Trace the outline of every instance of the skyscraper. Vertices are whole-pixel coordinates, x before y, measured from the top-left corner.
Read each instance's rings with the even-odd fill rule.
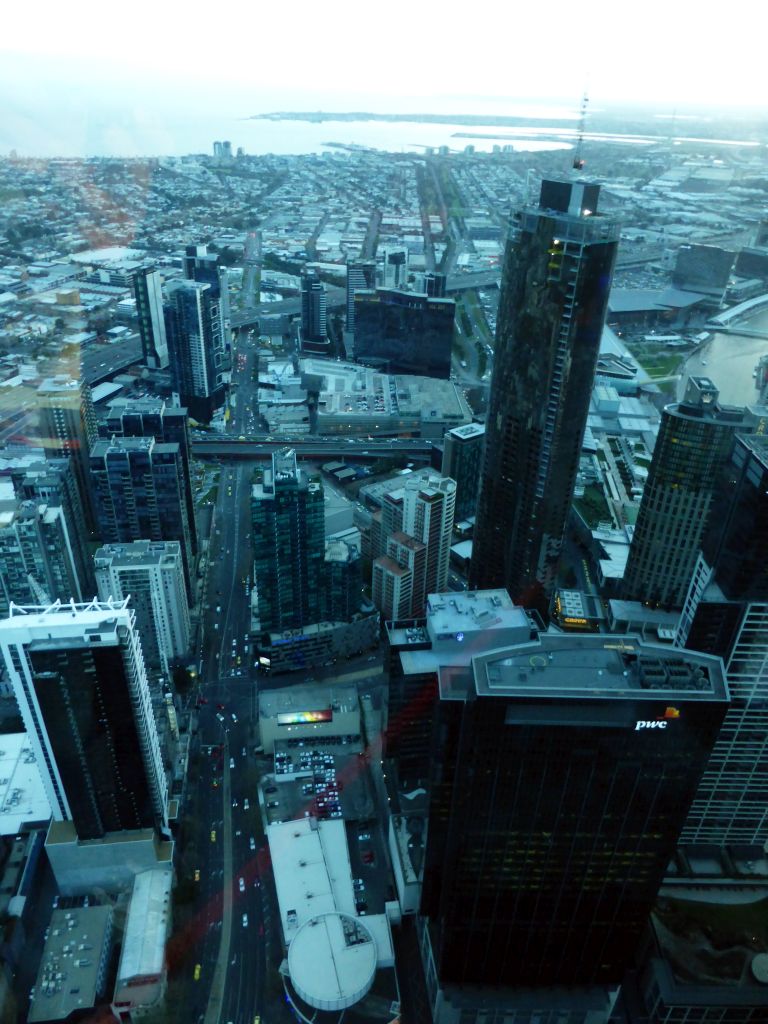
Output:
[[[177,541],[155,541],[139,540],[128,544],[107,544],[97,550],[94,556],[95,572],[99,597],[102,601],[130,599],[130,605],[136,614],[136,627],[140,635],[146,668],[169,675],[173,665],[188,655],[190,643],[190,621],[181,548]]]
[[[376,255],[378,270],[379,284],[384,288],[405,289],[408,284],[409,262],[409,253],[407,248],[400,246],[379,246]]]
[[[400,373],[415,374],[446,379],[450,376],[451,356],[454,333],[455,303],[452,299],[432,298],[421,294],[380,288],[373,291],[357,290],[354,297],[354,355],[357,360],[395,374]]]
[[[82,589],[67,523],[61,508],[30,500],[20,500],[16,495],[11,480],[0,480],[0,615],[7,615],[11,600],[19,604],[57,600],[82,600]]]
[[[447,650],[439,671],[439,698],[434,715],[429,814],[422,898],[422,944],[437,1021],[454,1020],[460,1006],[463,1020],[478,1022],[489,998],[497,1009],[542,1009],[530,995],[538,991],[541,1004],[577,1011],[581,990],[615,989],[628,967],[674,850],[686,815],[729,703],[720,660],[711,656],[646,644],[633,636],[613,637],[540,634],[537,638],[474,656],[470,670],[453,665]],[[465,638],[460,614],[453,630],[453,646],[460,650]]]
[[[33,449],[21,455],[8,450],[0,450],[0,477],[11,479],[17,496],[21,499],[61,510],[81,592],[85,599],[96,594],[95,583],[84,510],[72,459],[62,457],[44,457],[43,449]]]
[[[173,281],[166,290],[165,317],[172,382],[182,404],[188,408],[191,417],[207,423],[225,400],[225,364],[221,317],[221,305],[219,297],[212,292],[211,285],[188,280]]]
[[[668,608],[681,608],[690,584],[709,515],[718,475],[730,452],[736,433],[750,431],[753,418],[746,410],[719,406],[717,388],[707,377],[689,378],[683,401],[667,406],[664,410],[630,548],[623,584],[624,597]]]
[[[38,433],[49,456],[71,457],[84,514],[86,530],[93,535],[96,523],[89,478],[89,449],[97,437],[97,428],[90,387],[83,381],[76,381],[63,375],[45,379],[37,390]]]
[[[350,261],[347,266],[346,291],[346,331],[353,335],[355,330],[355,293],[360,290],[374,290],[376,285],[376,260],[360,260]]]
[[[426,595],[446,590],[455,510],[456,482],[427,469],[407,476],[404,482],[382,495],[381,528],[372,555],[374,559],[374,602],[384,615],[395,615],[395,609],[400,608],[400,614],[419,615],[423,612]],[[417,541],[424,550],[405,543],[403,537]],[[404,611],[407,602],[410,610]],[[394,536],[395,544],[389,543]]]
[[[301,352],[325,354],[329,348],[327,321],[327,298],[325,286],[314,271],[306,271],[302,274],[301,283]]]
[[[55,821],[71,821],[80,840],[103,838],[106,833],[149,828],[167,830],[167,786],[139,639],[128,603],[56,604],[49,607],[14,607],[9,617],[0,621],[0,650],[45,786]]]
[[[136,308],[142,344],[143,361],[150,368],[166,368],[169,363],[168,349],[163,308],[162,279],[160,272],[150,268],[142,268],[133,275],[133,285],[136,302]]]
[[[570,509],[619,237],[619,225],[598,213],[599,185],[546,180],[542,182],[538,207],[522,209],[507,245],[501,285],[493,375],[486,426],[486,439],[471,568],[472,586],[479,588],[504,586],[518,603],[545,609],[552,594],[567,516]]]
[[[190,467],[191,451],[187,413],[186,409],[168,405],[162,398],[146,398],[142,399],[118,399],[110,403],[108,414],[100,435],[107,438],[135,436],[152,437],[160,443],[178,443],[184,479],[184,494],[190,531],[190,538],[193,554],[197,553],[196,517]]]
[[[184,566],[188,597],[193,601],[192,580],[194,565],[191,535],[187,516],[181,455],[178,443],[158,443],[151,437],[125,437],[97,441],[91,451],[91,472],[97,503],[101,539],[107,543],[128,542],[138,540],[175,540],[179,542]]]
[[[295,452],[289,448],[273,453],[271,468],[265,469],[262,481],[253,484],[251,502],[253,537],[255,584],[257,588],[260,629],[264,632],[298,628],[321,620],[321,593],[324,582],[325,539],[324,534],[324,501],[322,483],[308,478],[306,473],[298,467]]]
[[[765,706],[768,689],[768,439],[763,435],[739,436],[717,480],[709,526],[683,608],[676,643],[722,657],[732,701],[680,837],[683,842],[699,843],[761,845],[768,840],[768,735]]]
[[[485,427],[475,422],[451,429],[444,436],[444,445],[441,469],[442,474],[455,480],[457,486],[455,520],[460,521],[474,515],[477,507],[478,491],[485,438]]]

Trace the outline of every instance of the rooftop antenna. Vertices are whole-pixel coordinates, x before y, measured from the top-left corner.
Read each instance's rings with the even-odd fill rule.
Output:
[[[588,96],[585,89],[581,104],[578,131],[577,142],[573,158],[572,166],[574,170],[579,171],[583,170],[585,165],[585,161],[582,157],[582,151],[588,102]]]

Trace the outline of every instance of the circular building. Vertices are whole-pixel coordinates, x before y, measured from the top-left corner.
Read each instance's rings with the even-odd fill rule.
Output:
[[[365,996],[373,984],[377,963],[377,950],[372,936],[359,919],[338,912],[330,912],[311,918],[302,925],[291,942],[288,952],[288,965],[291,982],[298,996],[308,1004],[320,1010],[332,1011],[341,1010],[353,1005]]]

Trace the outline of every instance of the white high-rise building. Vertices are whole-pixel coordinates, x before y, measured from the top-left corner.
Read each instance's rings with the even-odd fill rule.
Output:
[[[131,543],[103,545],[95,554],[94,562],[99,598],[104,601],[128,599],[136,614],[136,625],[142,640],[142,646],[147,668],[170,674],[172,664],[188,655],[190,642],[190,621],[180,544],[176,541],[158,541],[138,540]]]
[[[135,614],[126,602],[56,603],[46,606],[11,606],[9,616],[0,621],[0,652],[39,768],[55,822],[69,823],[71,841],[104,840],[109,834],[146,831],[167,833],[168,789],[141,646],[135,624]]]
[[[405,484],[403,503],[403,532],[426,545],[425,595],[444,592],[447,588],[451,540],[455,515],[456,483],[453,479],[436,474],[425,483],[418,480],[409,481]]]

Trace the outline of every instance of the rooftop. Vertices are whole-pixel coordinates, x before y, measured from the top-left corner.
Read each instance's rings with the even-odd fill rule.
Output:
[[[95,1005],[104,943],[109,940],[112,912],[109,906],[54,909],[38,973],[34,998],[30,1006],[27,1018],[28,1022],[64,1020],[76,1011],[89,1009]]]
[[[331,709],[339,714],[356,712],[360,709],[356,683],[348,684],[293,686],[289,689],[264,690],[259,693],[259,718],[274,718],[282,714],[287,714]]]
[[[660,691],[670,698],[676,696],[689,700],[728,700],[721,660],[717,657],[647,643],[632,635],[566,635],[547,633],[527,643],[477,656],[472,660],[477,694],[506,697],[539,695],[554,698],[646,697],[657,700]]]
[[[163,973],[165,961],[165,945],[171,922],[171,892],[173,884],[172,872],[162,869],[142,871],[136,875],[126,922],[117,980],[124,983],[132,978]]]

